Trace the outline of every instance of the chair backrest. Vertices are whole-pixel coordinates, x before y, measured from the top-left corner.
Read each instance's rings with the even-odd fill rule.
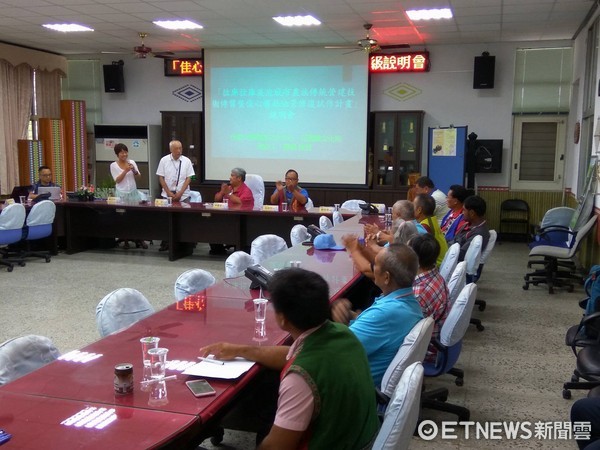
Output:
[[[98,304],[96,310],[96,318],[97,328],[101,336],[104,337],[117,331],[127,327],[144,318],[154,313],[154,309],[150,303],[142,293],[135,289],[129,288],[120,288],[106,295]]]
[[[214,284],[216,281],[215,277],[208,271],[201,269],[189,269],[178,276],[174,286],[174,293],[176,301],[182,300],[188,296],[202,291]]]
[[[301,224],[297,224],[292,227],[290,234],[290,241],[292,246],[297,245],[301,243],[310,239],[311,235],[307,231],[307,227]]]
[[[482,243],[483,239],[481,235],[476,235],[471,241],[465,255],[464,260],[467,264],[466,271],[467,275],[471,276],[475,276],[477,272],[479,265],[481,256],[482,248]]]
[[[254,199],[254,207],[258,209],[263,207],[264,201],[265,191],[264,182],[263,178],[259,175],[255,174],[246,174],[245,184],[251,189]]]
[[[501,214],[504,212],[508,212],[512,211],[526,213],[528,217],[529,211],[529,207],[528,203],[524,200],[520,199],[510,199],[504,200],[501,204]]]
[[[285,239],[274,234],[266,234],[257,237],[252,241],[250,254],[255,262],[259,264],[266,259],[276,254],[286,250],[288,248]]]
[[[569,228],[571,220],[575,211],[573,208],[565,207],[557,207],[549,210],[545,213],[540,224],[540,228],[544,228],[550,226],[559,226]]]
[[[451,307],[466,284],[466,262],[462,261],[463,262],[458,263],[449,280],[447,283],[449,293],[448,295],[448,299],[450,307]]]
[[[25,222],[26,212],[25,208],[21,203],[16,203],[4,207],[0,214],[0,231],[13,230],[18,230],[22,229]]]
[[[440,341],[443,346],[447,347],[451,347],[462,340],[470,323],[470,320],[477,293],[477,285],[474,283],[469,283],[463,288],[458,297],[452,306],[448,315],[440,331]]]
[[[314,207],[314,204],[311,198],[308,198],[306,204],[304,205],[306,210],[308,210]]]
[[[591,230],[598,219],[596,215],[592,215],[592,216],[578,232],[577,232],[574,243],[569,252],[569,258],[573,257],[577,252],[583,240]]]
[[[424,372],[423,366],[421,362],[415,362],[405,370],[395,390],[386,410],[383,423],[379,431],[373,446],[373,450],[386,450],[405,449],[409,447],[418,420],[421,394]]]
[[[322,215],[319,219],[319,227],[322,231],[326,231],[332,228],[333,228],[333,223],[331,219],[330,219],[326,216]]]
[[[191,191],[191,190],[187,193],[189,194],[190,202],[191,203],[202,203],[202,196],[200,192],[198,191]]]
[[[454,242],[449,248],[443,258],[439,271],[447,283],[449,280],[457,265],[460,252],[460,244]]]
[[[406,336],[403,342],[383,376],[381,384],[381,392],[390,397],[391,397],[402,375],[407,367],[416,362],[422,362],[425,358],[428,346],[430,342],[434,326],[434,319],[430,316],[419,321]]]
[[[255,263],[251,255],[243,251],[236,251],[227,257],[225,264],[225,278],[230,278],[237,277],[241,273],[247,268]]]
[[[490,236],[487,244],[485,248],[481,253],[480,261],[480,265],[481,265],[485,264],[495,245],[497,238],[497,233],[494,229],[489,231]]]
[[[356,199],[352,199],[350,200],[346,200],[346,201],[342,203],[341,208],[344,209],[355,212],[360,212],[361,210],[359,206],[359,204],[364,203],[368,203],[363,200]]]
[[[334,226],[343,222],[344,222],[344,220],[342,215],[340,211],[333,211],[332,216],[332,222]]]
[[[60,355],[58,350],[50,339],[44,336],[30,335],[20,337],[8,340],[0,344],[0,386],[8,383],[41,367],[57,359]]]
[[[49,200],[44,200],[33,205],[28,215],[27,216],[26,223],[29,227],[41,225],[52,224],[55,217],[56,207],[55,203]]]

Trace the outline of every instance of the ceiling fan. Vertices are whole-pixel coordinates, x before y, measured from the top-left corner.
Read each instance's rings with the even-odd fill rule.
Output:
[[[152,48],[145,46],[144,41],[148,34],[143,32],[139,32],[138,34],[141,40],[141,44],[134,47],[134,55],[136,58],[145,59],[149,55],[160,58],[167,58],[175,54],[172,52],[152,52]]]
[[[408,44],[396,44],[380,45],[376,39],[370,37],[370,31],[373,25],[369,23],[364,23],[363,28],[367,31],[366,37],[357,41],[356,46],[327,46],[324,48],[338,48],[336,49],[344,48],[358,50],[362,50],[369,54],[381,50],[403,48],[408,48],[411,46]]]

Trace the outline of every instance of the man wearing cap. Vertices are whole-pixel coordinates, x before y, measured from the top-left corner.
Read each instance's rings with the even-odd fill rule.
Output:
[[[341,299],[332,304],[332,316],[335,321],[348,324],[351,331],[355,334],[366,350],[375,386],[380,386],[384,374],[406,336],[417,322],[424,317],[420,306],[414,295],[412,285],[418,270],[418,258],[415,252],[405,244],[392,244],[378,253],[375,259],[373,271],[375,284],[381,289],[382,293],[371,306],[361,312],[351,311],[351,303],[346,299]]]

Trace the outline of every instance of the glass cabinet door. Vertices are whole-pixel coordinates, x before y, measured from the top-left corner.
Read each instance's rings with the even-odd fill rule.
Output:
[[[394,183],[394,175],[395,169],[394,156],[396,136],[396,118],[394,113],[381,113],[376,115],[374,123],[374,136],[375,140],[374,145],[375,149],[374,156],[375,185],[382,187],[386,186],[392,187]]]
[[[404,186],[408,185],[408,174],[418,171],[419,162],[417,158],[420,158],[420,151],[418,151],[418,126],[417,122],[418,118],[416,114],[407,113],[398,116],[399,126],[400,132],[398,137],[399,143],[398,160],[398,181],[399,185]]]

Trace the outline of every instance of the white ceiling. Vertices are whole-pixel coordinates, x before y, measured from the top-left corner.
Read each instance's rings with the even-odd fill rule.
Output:
[[[374,24],[371,36],[383,44],[407,43],[416,46],[437,44],[487,43],[518,41],[560,40],[573,38],[589,11],[596,6],[595,0],[225,0],[0,0],[0,41],[56,52],[62,54],[92,54],[102,52],[130,52],[139,42],[138,32],[149,33],[144,43],[155,51],[198,52],[201,48],[240,47],[353,45],[366,35],[362,25],[367,22]],[[452,20],[414,23],[407,18],[405,9],[450,7],[455,15]],[[297,28],[283,27],[272,20],[272,16],[312,14],[323,23],[319,27]],[[205,29],[189,31],[168,31],[155,26],[152,21],[158,19],[188,19],[203,25]],[[42,28],[43,23],[75,22],[93,28],[95,32],[79,33],[62,33]]]

